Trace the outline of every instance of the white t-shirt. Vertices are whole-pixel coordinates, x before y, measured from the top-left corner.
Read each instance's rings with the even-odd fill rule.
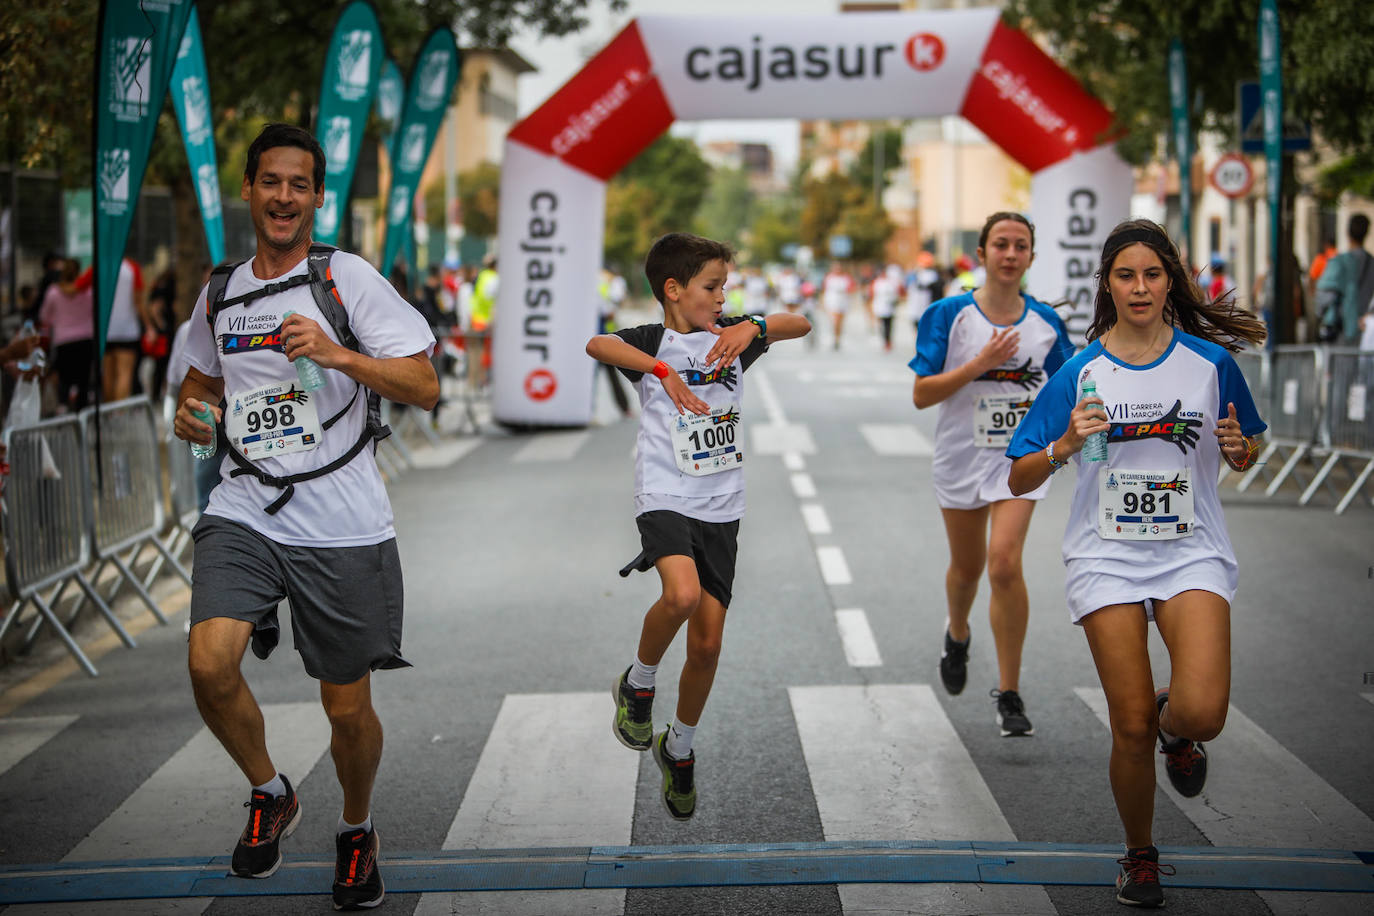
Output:
[[[849,302],[850,292],[853,286],[853,281],[846,273],[827,273],[824,278],[823,285],[823,304],[826,309],[833,312],[846,312]]]
[[[295,484],[294,496],[274,515],[263,510],[282,494],[250,475],[228,476],[235,465],[225,460],[221,483],[213,491],[206,513],[238,521],[277,543],[311,547],[348,547],[380,543],[394,536],[390,503],[370,448],[365,447],[345,466],[319,478]],[[296,370],[283,354],[280,330],[286,310],[316,321],[331,339],[338,340],[326,317],[318,310],[308,283],[294,288],[223,309],[216,317],[213,338],[205,318],[206,290],[201,291],[186,342],[186,361],[204,375],[223,378],[226,401],[232,405],[234,395],[277,381],[295,379]],[[405,301],[363,258],[338,250],[329,267],[363,355],[383,359],[431,353],[436,342],[423,316]],[[366,421],[366,396],[353,379],[338,370],[324,369],[327,385],[313,394],[320,423],[338,414],[353,399],[345,415],[323,434],[321,444],[311,450],[262,459],[256,463],[267,474],[283,477],[322,467],[348,451],[360,437]],[[253,276],[253,259],[235,269],[224,292],[227,300],[307,271],[305,259],[281,277],[266,281]]]
[[[1061,547],[1065,562],[1082,561],[1082,570],[1133,581],[1185,573],[1190,565],[1205,559],[1220,559],[1234,576],[1236,564],[1216,487],[1221,457],[1215,431],[1219,418],[1227,415],[1227,403],[1234,403],[1243,435],[1254,436],[1266,430],[1239,367],[1226,349],[1175,329],[1167,351],[1149,365],[1135,366],[1116,359],[1096,340],[1066,363],[1044,387],[1005,453],[1012,459],[1043,450],[1067,430],[1070,413],[1078,402],[1082,379],[1090,374],[1111,420],[1106,462],[1085,462],[1076,454],[1077,473],[1070,516]],[[1168,540],[1122,540],[1102,537],[1098,532],[1099,476],[1115,470],[1176,472],[1187,469],[1193,493],[1194,519],[1191,535]]]
[[[125,258],[121,262],[111,306],[107,328],[107,341],[124,343],[139,341],[142,335],[142,323],[135,304],[135,290],[141,290],[142,286],[141,274],[129,259]]]
[[[798,305],[801,301],[801,278],[795,272],[787,271],[779,275],[777,279],[777,287],[780,301],[784,305]]]
[[[1009,360],[959,389],[940,403],[931,473],[942,505],[952,508],[971,508],[978,504],[1012,497],[1005,483],[1011,465],[999,448],[979,447],[974,440],[975,406],[980,396],[1016,394],[1035,399],[1048,378],[1074,353],[1063,322],[1051,308],[1022,292],[1025,308],[1015,326],[1019,336],[1018,352]],[[928,309],[918,328],[917,353],[908,365],[921,377],[938,375],[971,362],[1001,326],[994,324],[983,313],[970,292],[940,300]],[[1023,497],[1033,499],[1043,498],[1047,485]]]
[[[681,472],[675,461],[670,429],[680,414],[658,378],[623,368],[622,373],[636,386],[642,407],[637,442],[635,477],[635,515],[663,509],[707,522],[727,522],[741,518],[745,510],[744,469],[739,467],[700,477]],[[705,357],[718,339],[716,335],[704,330],[685,334],[654,324],[615,331],[615,335],[674,369],[698,397],[714,409],[731,406],[743,407],[743,374],[768,348],[759,337],[726,370],[706,370]],[[730,326],[746,319],[739,317],[720,319],[719,326]]]
[[[890,274],[884,273],[874,278],[872,285],[872,306],[874,316],[880,318],[892,317],[900,290],[898,282],[893,279]]]

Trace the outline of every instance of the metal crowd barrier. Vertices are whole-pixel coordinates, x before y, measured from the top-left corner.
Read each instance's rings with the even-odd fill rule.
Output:
[[[180,564],[180,558],[192,541],[191,533],[200,514],[198,486],[196,477],[197,461],[191,453],[188,444],[172,435],[170,421],[165,424],[164,446],[167,464],[172,529],[163,543],[167,553],[179,562],[174,569],[190,587],[191,578]],[[147,588],[158,574],[165,561],[164,556],[158,555],[144,578],[144,584]]]
[[[1325,352],[1325,370],[1327,399],[1319,432],[1320,446],[1328,451],[1327,458],[1299,500],[1305,506],[1320,487],[1325,486],[1337,497],[1336,514],[1342,513],[1361,492],[1374,473],[1374,412],[1369,397],[1374,385],[1374,354],[1347,348],[1333,348]],[[1344,464],[1351,484],[1343,492],[1329,484],[1331,472]]]
[[[152,409],[147,398],[142,396],[105,405],[100,409],[101,443],[99,457],[95,447],[96,408],[88,408],[80,414],[89,449],[92,508],[91,525],[92,550],[100,563],[96,577],[112,564],[121,576],[107,600],[113,601],[124,585],[130,586],[161,624],[168,621],[142,581],[132,570],[144,548],[151,544],[167,564],[189,583],[190,576],[159,538],[164,520],[159,439]]]
[[[2,516],[7,586],[14,600],[0,625],[0,638],[16,622],[25,606],[32,603],[38,615],[25,640],[30,646],[45,623],[51,629],[86,672],[94,677],[98,672],[69,632],[82,607],[80,603],[65,622],[56,613],[67,586],[74,580],[126,646],[135,647],[135,642],[83,572],[90,560],[90,491],[86,471],[86,443],[80,419],[74,416],[43,421],[35,425],[7,431],[6,440],[11,473],[6,485]],[[43,590],[55,587],[53,594],[45,598]]]
[[[1269,425],[1265,447],[1255,466],[1241,478],[1236,490],[1245,491],[1257,481],[1266,479],[1265,496],[1273,496],[1290,478],[1300,489],[1299,505],[1307,505],[1321,489],[1330,492],[1336,500],[1335,511],[1342,514],[1374,478],[1374,405],[1369,402],[1374,388],[1374,353],[1362,353],[1356,349],[1309,346],[1278,346],[1272,353],[1244,352],[1235,355],[1260,412]]]

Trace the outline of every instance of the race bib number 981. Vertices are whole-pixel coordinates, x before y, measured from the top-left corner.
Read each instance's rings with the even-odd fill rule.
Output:
[[[1188,469],[1164,471],[1136,471],[1107,468],[1099,472],[1099,535],[1107,539],[1136,540],[1163,540],[1191,536],[1194,528],[1194,503]]]

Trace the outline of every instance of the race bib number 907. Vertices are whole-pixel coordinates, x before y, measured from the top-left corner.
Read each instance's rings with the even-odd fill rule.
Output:
[[[674,453],[677,465],[682,472],[692,476],[704,476],[742,467],[744,456],[738,442],[740,426],[740,411],[737,406],[714,409],[707,415],[679,414],[672,420],[671,433]]]
[[[1099,472],[1099,534],[1105,539],[1138,540],[1164,540],[1190,536],[1194,529],[1194,504],[1188,469],[1165,471],[1136,471],[1107,468]]]
[[[1005,449],[1020,422],[1025,418],[1034,399],[1023,394],[977,395],[974,404],[974,443],[976,447]]]

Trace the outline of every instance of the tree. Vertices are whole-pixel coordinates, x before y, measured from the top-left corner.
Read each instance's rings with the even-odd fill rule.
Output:
[[[198,0],[223,190],[229,197],[238,195],[246,146],[264,122],[283,119],[309,126],[332,28],[345,0],[326,5],[313,0]],[[0,124],[0,158],[18,162],[22,167],[57,169],[68,188],[89,184],[93,142],[91,118],[99,4],[88,0],[47,0],[43,4],[6,3],[0,11]],[[501,47],[517,28],[531,28],[543,35],[564,35],[584,27],[588,8],[624,9],[625,0],[373,0],[388,53],[407,71],[430,30],[448,24],[471,46]],[[144,183],[171,186],[178,226],[178,280],[181,290],[199,288],[199,258],[182,251],[204,250],[194,192],[187,171],[175,118],[167,104],[160,119],[155,148],[177,148],[152,160]]]
[[[500,166],[485,162],[470,171],[458,175],[458,190],[465,234],[484,238],[496,235],[499,218],[499,193],[501,174]]]
[[[1179,0],[1165,5],[1115,0],[1009,0],[1003,17],[1010,24],[1042,39],[1051,54],[1116,114],[1118,127],[1125,132],[1118,145],[1127,160],[1139,164],[1153,154],[1156,137],[1168,132],[1170,111],[1166,56],[1170,41],[1177,36],[1184,44],[1193,103],[1190,115],[1192,129],[1207,125],[1236,137],[1235,82],[1258,76],[1258,0]],[[1374,148],[1374,23],[1365,3],[1349,0],[1279,0],[1279,9],[1286,108],[1309,120],[1330,144],[1350,152]]]
[[[779,195],[761,198],[754,207],[754,217],[749,229],[750,247],[756,260],[763,262],[778,262],[787,260],[782,251],[788,244],[800,244],[799,226],[801,210],[801,201],[797,195],[789,192]]]
[[[692,141],[664,134],[643,151],[612,179],[607,189],[604,260],[626,276],[636,271],[653,240],[667,232],[689,230],[706,192],[711,170]]]
[[[851,179],[857,186],[871,189],[875,188],[874,170],[881,162],[882,174],[877,188],[879,200],[882,192],[889,186],[888,173],[902,166],[901,152],[902,148],[902,134],[900,130],[886,127],[881,127],[871,132],[860,155],[854,162],[849,173]]]
[[[878,260],[884,258],[884,246],[894,228],[880,204],[873,199],[871,187],[862,186],[847,176],[832,173],[824,178],[807,180],[803,185],[804,201],[800,216],[801,241],[822,256],[829,252],[829,239],[835,235],[848,236],[852,247],[850,257],[857,260]]]
[[[749,185],[747,175],[742,169],[718,168],[712,171],[706,192],[695,220],[696,231],[706,237],[736,244],[749,223],[755,196]]]

